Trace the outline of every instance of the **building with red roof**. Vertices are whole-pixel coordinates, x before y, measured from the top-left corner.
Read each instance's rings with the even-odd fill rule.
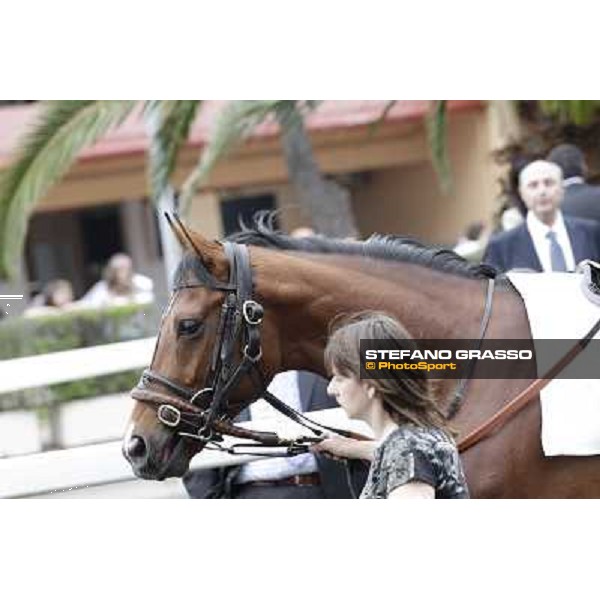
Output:
[[[493,104],[480,101],[449,101],[448,144],[454,184],[450,193],[443,195],[432,165],[425,127],[429,101],[397,101],[378,126],[374,127],[388,101],[325,101],[305,120],[321,172],[348,187],[361,237],[375,232],[411,235],[429,242],[452,244],[469,222],[490,219],[497,190],[498,168],[492,159],[492,151],[504,141]],[[147,200],[146,157],[149,142],[145,125],[138,112],[83,154],[67,176],[43,199],[32,218],[23,265],[23,279],[37,288],[49,279],[64,278],[72,281],[79,296],[100,276],[100,268],[110,255],[120,250],[132,255],[137,270],[153,277],[164,289],[162,258],[155,214]],[[262,125],[245,144],[217,164],[205,186],[192,204],[189,224],[210,238],[221,238],[237,223],[237,214],[257,208],[283,208],[279,224],[288,230],[309,223],[295,205],[278,137],[276,124]],[[195,122],[189,142],[182,152],[175,175],[175,184],[180,184],[198,160],[224,101],[205,101]],[[18,140],[35,120],[39,105],[0,107],[0,169],[9,163]]]

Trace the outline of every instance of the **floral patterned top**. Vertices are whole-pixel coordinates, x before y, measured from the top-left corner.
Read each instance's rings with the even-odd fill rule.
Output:
[[[433,427],[424,427],[408,424],[400,426],[389,434],[376,451],[365,486],[361,494],[360,499],[385,499],[396,488],[412,481],[420,481],[431,485],[435,491],[435,498],[470,498],[457,447],[450,435],[440,429]]]

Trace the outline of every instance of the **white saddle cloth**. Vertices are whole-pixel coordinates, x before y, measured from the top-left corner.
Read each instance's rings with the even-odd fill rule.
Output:
[[[507,275],[524,300],[534,340],[553,339],[579,339],[585,336],[600,317],[600,306],[594,304],[585,297],[581,288],[582,274],[562,273],[511,273]],[[542,446],[546,456],[567,455],[591,455],[600,454],[600,379],[579,380],[555,379],[541,391],[542,431]],[[544,375],[538,364],[538,376]],[[583,353],[594,352],[589,346]],[[600,373],[600,355],[597,359]],[[600,339],[599,334],[593,339]],[[583,356],[579,355],[574,362]]]

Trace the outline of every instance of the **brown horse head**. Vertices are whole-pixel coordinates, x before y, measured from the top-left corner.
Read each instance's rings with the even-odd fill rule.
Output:
[[[263,361],[262,350],[268,347],[269,361],[276,361],[277,342],[268,338],[275,329],[262,320],[261,306],[252,299],[253,287],[249,254],[245,246],[208,241],[198,234],[187,230],[178,220],[178,228],[172,226],[184,248],[184,255],[174,277],[173,293],[163,316],[151,364],[131,394],[136,401],[123,446],[123,452],[137,476],[152,479],[181,476],[188,470],[190,459],[218,434],[220,424],[237,413],[260,395],[268,383],[264,378],[270,369],[264,371],[258,365]]]

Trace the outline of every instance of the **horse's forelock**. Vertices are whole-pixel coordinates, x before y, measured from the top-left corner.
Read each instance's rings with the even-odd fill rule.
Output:
[[[211,274],[200,258],[194,253],[188,251],[182,258],[175,272],[173,279],[173,288],[175,289],[192,285],[208,285],[213,279]]]

